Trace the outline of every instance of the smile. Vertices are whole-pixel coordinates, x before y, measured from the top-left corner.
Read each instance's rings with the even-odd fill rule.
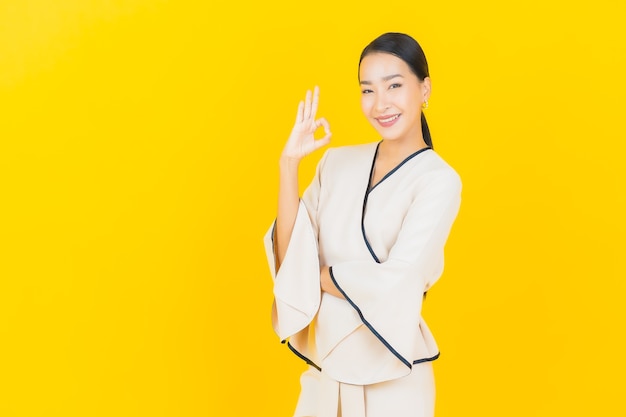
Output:
[[[376,118],[376,119],[380,125],[384,127],[388,127],[394,124],[396,120],[400,117],[400,114],[397,114],[383,118]]]

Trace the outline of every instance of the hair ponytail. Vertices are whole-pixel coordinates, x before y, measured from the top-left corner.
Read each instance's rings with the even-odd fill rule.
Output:
[[[428,126],[424,112],[422,110],[421,117],[421,126],[423,138],[427,146],[431,147],[431,149],[434,149],[432,142],[430,131]]]

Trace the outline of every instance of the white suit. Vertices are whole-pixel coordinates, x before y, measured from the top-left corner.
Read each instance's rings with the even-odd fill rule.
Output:
[[[370,184],[378,143],[327,149],[317,168],[316,175],[302,197],[294,228],[284,260],[276,274],[272,226],[265,237],[266,252],[274,280],[273,326],[282,341],[288,340],[291,349],[312,366],[302,377],[302,390],[295,416],[394,417],[431,416],[434,400],[432,370],[429,362],[439,356],[437,344],[421,316],[422,296],[439,278],[443,270],[443,249],[460,204],[461,181],[456,172],[431,149],[420,150],[407,158],[376,184]],[[332,278],[346,299],[341,299],[320,291],[320,265],[329,266]]]

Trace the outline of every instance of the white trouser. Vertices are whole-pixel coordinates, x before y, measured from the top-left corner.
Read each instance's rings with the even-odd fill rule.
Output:
[[[369,385],[355,385],[343,383],[334,380],[324,373],[311,367],[301,375],[301,381],[302,389],[294,417],[433,417],[435,397],[434,377],[431,362],[414,365],[411,374],[402,378]]]

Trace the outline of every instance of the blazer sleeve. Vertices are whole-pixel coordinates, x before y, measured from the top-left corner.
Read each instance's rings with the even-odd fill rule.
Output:
[[[272,322],[274,330],[282,341],[297,333],[308,326],[315,316],[319,308],[321,299],[317,217],[317,211],[321,190],[321,179],[323,167],[328,150],[318,164],[314,178],[300,200],[294,228],[283,260],[278,270],[276,268],[276,255],[274,238],[275,226],[275,221],[265,235],[264,242],[267,259],[274,284],[273,288],[274,298],[272,310]]]
[[[429,173],[424,185],[411,204],[404,220],[399,234],[385,261],[379,264],[373,259],[344,262],[330,266],[331,276],[335,284],[352,307],[356,309],[364,324],[403,362],[410,368],[412,362],[411,357],[415,342],[414,338],[419,337],[415,331],[420,326],[421,316],[422,295],[441,276],[444,246],[460,206],[461,180],[453,169],[436,171]]]

